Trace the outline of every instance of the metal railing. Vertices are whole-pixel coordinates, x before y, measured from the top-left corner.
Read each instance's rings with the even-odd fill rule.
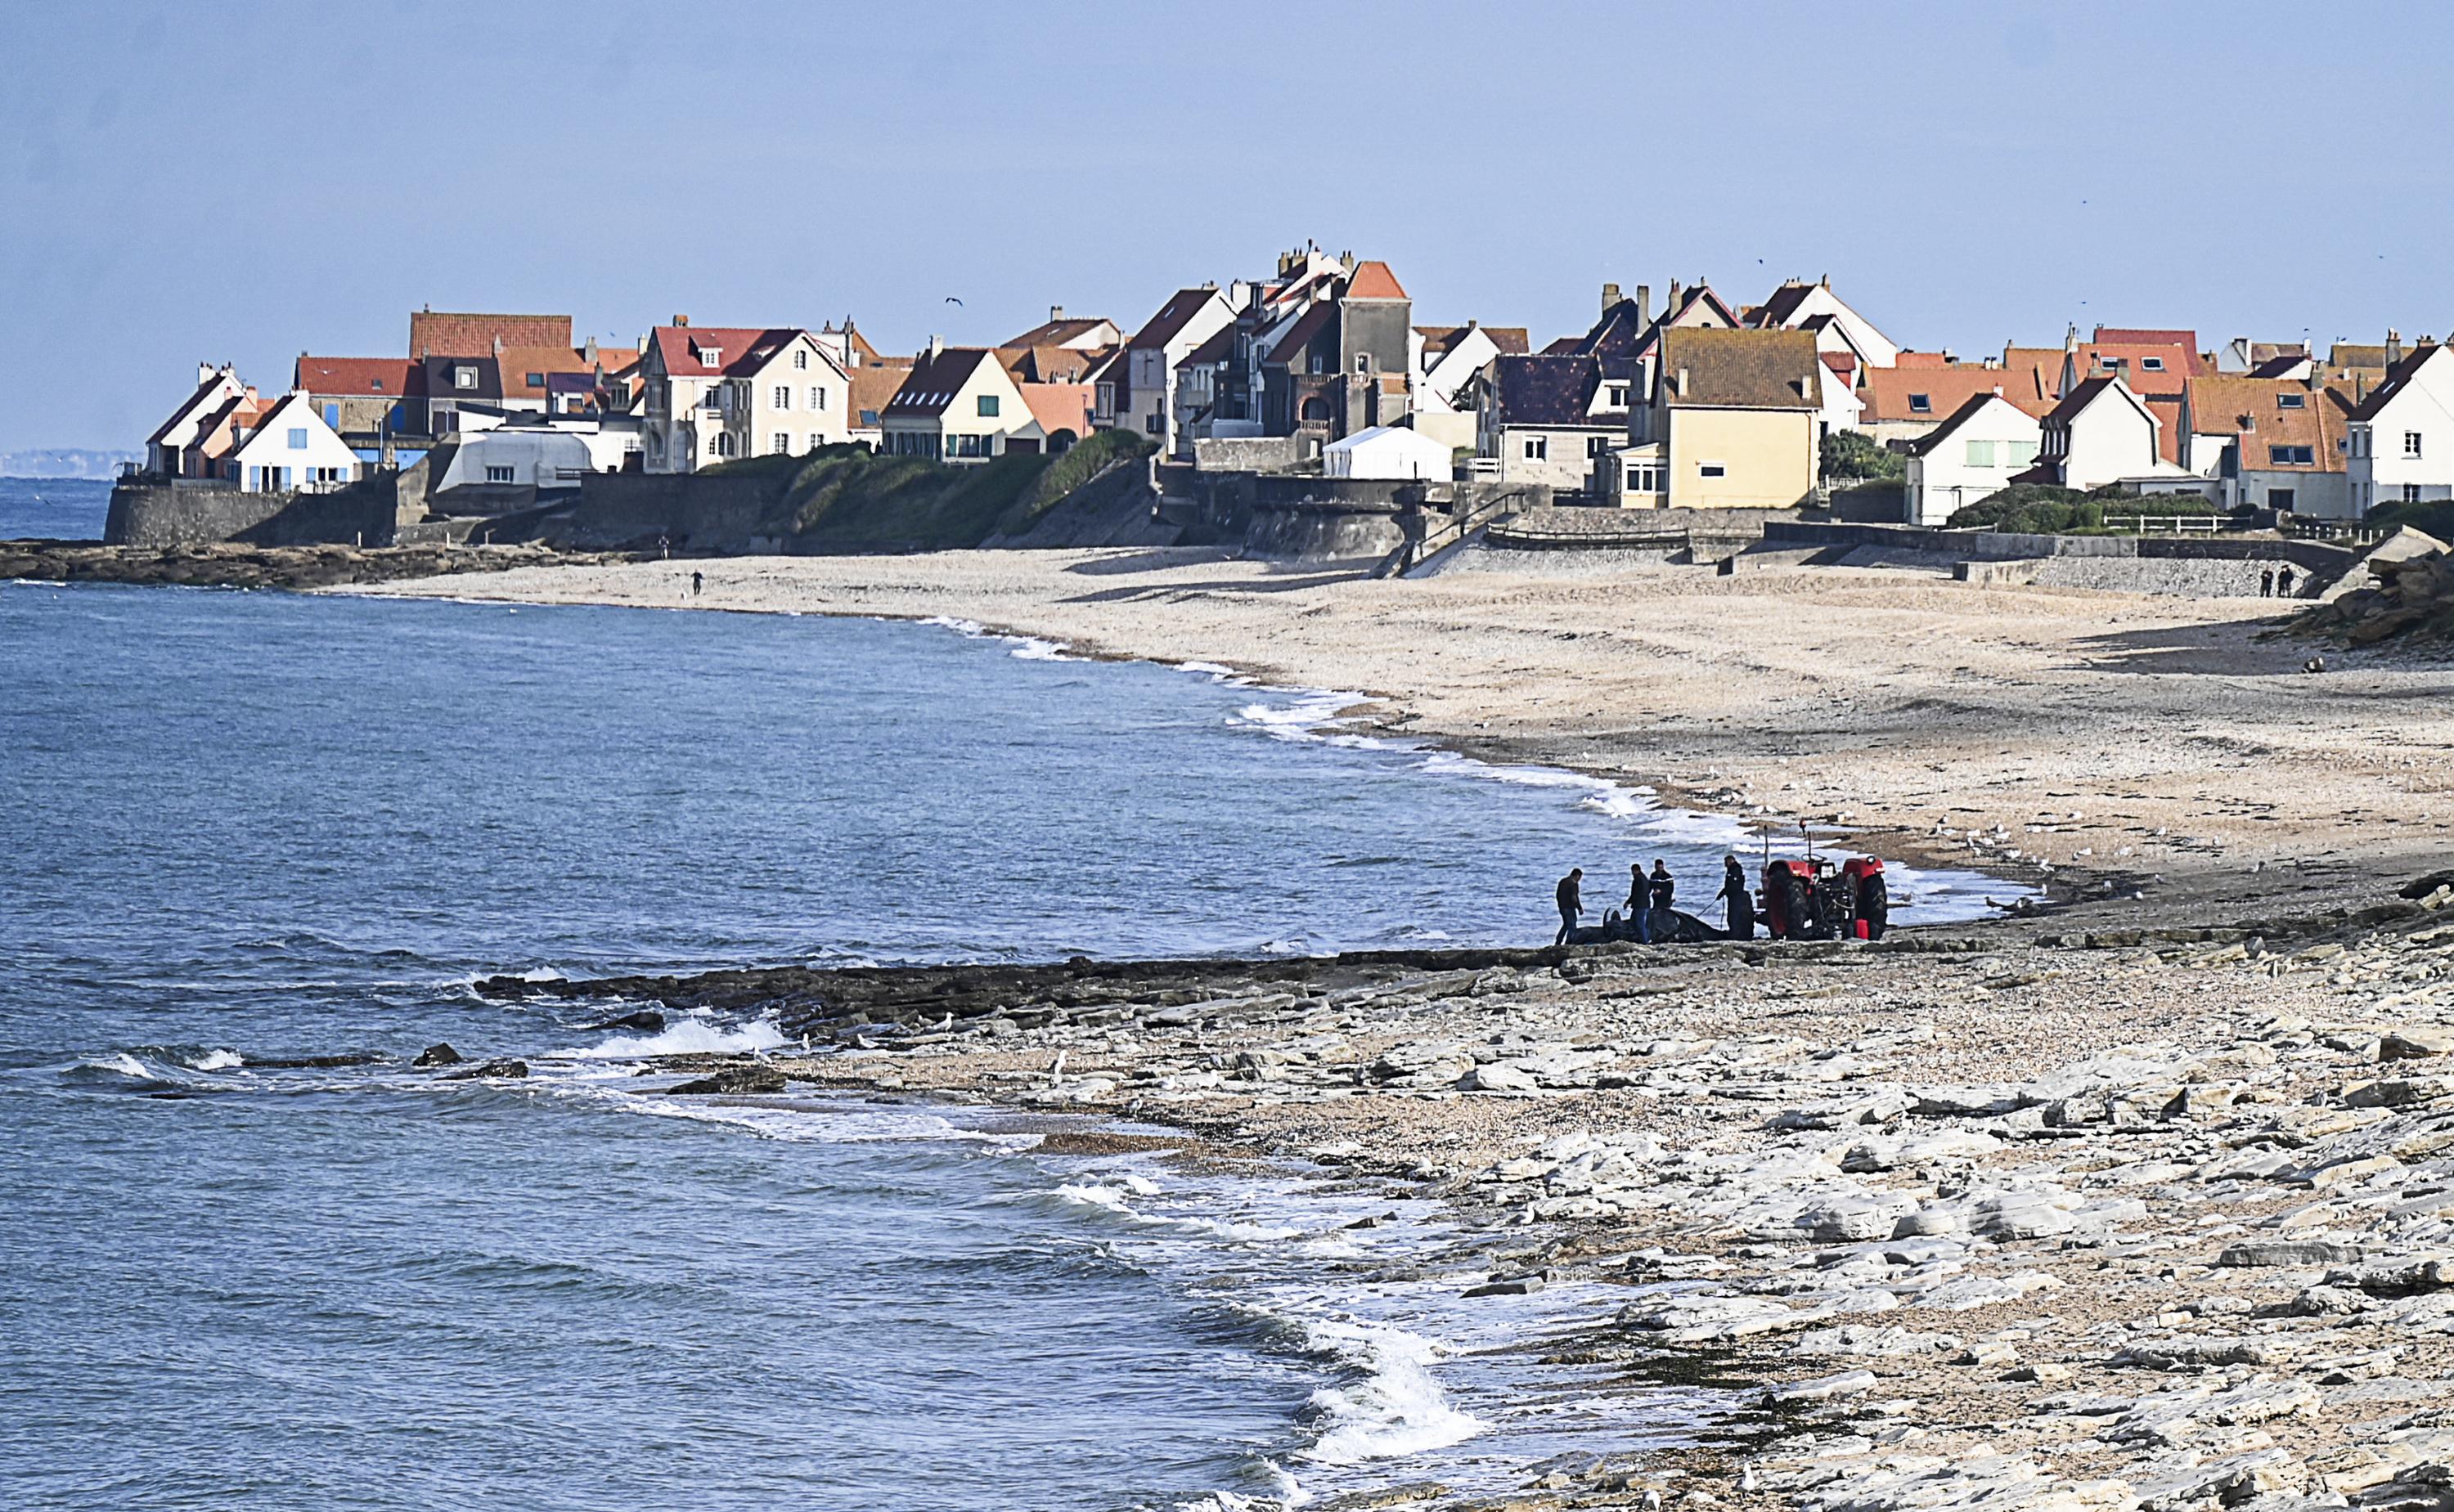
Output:
[[[2104,527],[2111,531],[2140,535],[2159,534],[2186,535],[2196,534],[2212,535],[2219,533],[2226,524],[2226,517],[2220,515],[2141,515],[2104,516]]]

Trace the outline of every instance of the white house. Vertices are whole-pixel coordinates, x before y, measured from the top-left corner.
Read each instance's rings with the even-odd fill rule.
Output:
[[[1325,476],[1358,479],[1450,481],[1454,474],[1453,448],[1409,428],[1381,426],[1365,428],[1324,447],[1322,456]]]
[[[305,390],[293,390],[259,415],[225,460],[225,473],[243,492],[328,491],[356,480],[361,464],[353,449],[327,424]]]
[[[2401,502],[2432,502],[2454,498],[2454,362],[2446,347],[2424,342],[2408,356],[2390,362],[2386,378],[2357,406],[2349,417],[2347,471],[2353,515],[2363,516],[2382,506]]]
[[[1096,395],[1098,414],[1115,417],[1116,426],[1150,436],[1165,450],[1175,450],[1178,428],[1177,395],[1179,365],[1212,337],[1234,325],[1237,314],[1226,292],[1214,284],[1177,290],[1127,343],[1121,357],[1094,378],[1104,390]]]
[[[217,368],[200,362],[197,371],[197,385],[191,394],[147,440],[146,471],[166,477],[179,474],[184,451],[197,440],[202,427],[232,400],[244,398],[251,392],[236,379],[233,367],[227,365]]]
[[[1911,445],[1906,464],[1906,524],[1941,527],[1958,510],[2001,489],[2034,464],[2042,448],[2042,427],[2039,419],[1997,392],[1972,396],[1934,429]]]
[[[880,417],[881,449],[888,454],[921,456],[954,465],[974,466],[1011,452],[1038,452],[1055,437],[1036,413],[1031,399],[992,349],[933,347],[920,356]],[[1067,408],[1087,428],[1091,407],[1087,385],[1032,385],[1074,396]]]
[[[698,328],[679,323],[655,328],[640,360],[643,468],[650,473],[687,473],[732,458],[773,454],[798,454],[851,439],[850,383],[832,344],[802,328]]]
[[[1858,354],[1869,368],[1891,368],[1897,364],[1901,348],[1870,322],[1832,292],[1827,277],[1812,284],[1793,278],[1775,290],[1763,305],[1751,312],[1747,324],[1762,328],[1814,329],[1818,334],[1820,350],[1832,351],[1844,348]]]
[[[2125,479],[2168,473],[2181,475],[2184,470],[2161,459],[2158,444],[2162,421],[2118,375],[2088,378],[2073,387],[2042,420],[2040,453],[2036,467],[2013,481],[2045,483],[2085,491]]]

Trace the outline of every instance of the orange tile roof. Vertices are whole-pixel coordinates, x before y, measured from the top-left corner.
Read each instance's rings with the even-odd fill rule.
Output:
[[[2042,418],[2057,402],[2052,387],[2034,368],[1959,364],[1937,367],[1866,368],[1861,423],[1940,421],[1959,410],[1971,397],[2001,390],[2002,397],[2024,411]],[[1913,405],[1912,399],[1921,396],[1926,401],[1922,408]]]
[[[1345,297],[1352,299],[1408,300],[1409,296],[1385,262],[1368,259],[1358,265],[1345,292]]]

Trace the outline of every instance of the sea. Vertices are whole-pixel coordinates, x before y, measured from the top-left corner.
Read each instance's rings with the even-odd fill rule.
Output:
[[[1059,1122],[976,1107],[798,1093],[752,1108],[674,1097],[644,1058],[671,1050],[776,1048],[785,1036],[761,1018],[681,1017],[657,1033],[589,1027],[600,1007],[481,1000],[474,980],[734,965],[1261,954],[1547,941],[1552,880],[1573,863],[1602,878],[1659,854],[1707,893],[1733,830],[1575,774],[1478,764],[1342,729],[1338,695],[1252,686],[1218,668],[1102,663],[955,625],[80,585],[0,583],[0,782],[9,831],[0,906],[0,1504],[11,1507],[1256,1509],[1416,1481],[1504,1491],[1561,1454],[1687,1442],[1716,1401],[1542,1358],[1627,1299],[1600,1283],[1470,1301],[1444,1210],[1297,1161],[1224,1175],[1144,1156],[1057,1156],[1036,1147]],[[98,535],[105,486],[2,481],[0,535]],[[1901,923],[1976,915],[2001,883],[1936,871],[1906,876]],[[432,1043],[530,1064],[524,1081],[446,1081],[408,1061]]]

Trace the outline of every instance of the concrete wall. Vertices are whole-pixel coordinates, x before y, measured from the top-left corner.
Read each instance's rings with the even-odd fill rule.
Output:
[[[124,485],[113,489],[105,528],[105,543],[156,547],[237,541],[262,545],[346,544],[383,545],[392,540],[398,507],[394,477],[382,474],[332,493],[270,492]]]
[[[1293,468],[1303,459],[1304,438],[1297,436],[1237,438],[1203,438],[1194,441],[1195,467],[1202,471],[1232,472],[1282,472]]]

